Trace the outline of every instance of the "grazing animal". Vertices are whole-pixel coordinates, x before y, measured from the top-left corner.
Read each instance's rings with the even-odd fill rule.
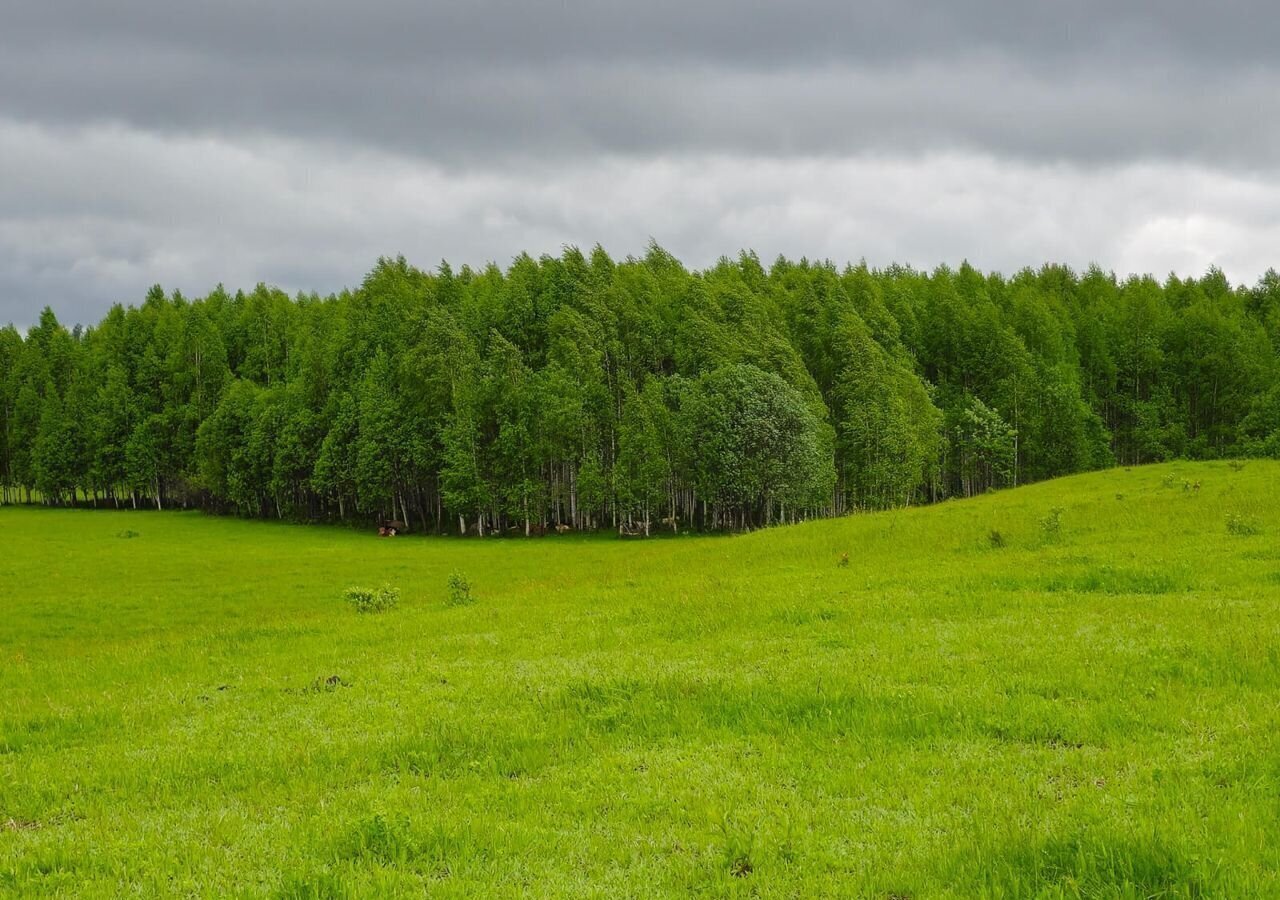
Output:
[[[555,529],[558,534],[563,534],[567,533],[572,530],[571,526],[567,524],[561,524],[555,525]]]

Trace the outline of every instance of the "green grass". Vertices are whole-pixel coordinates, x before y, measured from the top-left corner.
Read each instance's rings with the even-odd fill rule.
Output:
[[[185,515],[0,508],[0,894],[320,896],[390,895],[599,896],[1195,897],[1280,895],[1280,463],[1166,465],[1081,476],[966,501],[727,537],[501,539],[411,538]],[[342,598],[348,586],[399,586],[396,608],[362,615]],[[449,578],[465,574],[474,603],[450,605]],[[1056,537],[1040,525],[1054,507],[1063,508]],[[1231,516],[1251,522],[1253,534],[1228,530]]]

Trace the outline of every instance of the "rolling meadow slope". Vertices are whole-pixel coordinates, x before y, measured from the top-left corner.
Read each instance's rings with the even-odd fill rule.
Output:
[[[1082,475],[957,502],[809,523],[733,537],[378,538],[366,532],[171,513],[0,508],[0,894],[325,896],[437,895],[1011,897],[1263,896],[1280,894],[1280,755],[1280,463],[1174,463]],[[398,586],[398,607],[362,616],[341,599],[347,586]],[[474,603],[448,604],[450,574],[470,579]]]

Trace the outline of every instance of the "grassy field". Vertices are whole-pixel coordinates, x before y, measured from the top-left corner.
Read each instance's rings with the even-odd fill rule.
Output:
[[[23,895],[378,896],[388,895],[581,896],[719,895],[916,897],[1159,897],[1280,896],[1280,463],[1164,465],[1080,476],[966,501],[726,537],[381,540],[365,532],[220,519],[193,514],[0,509],[0,892]],[[398,585],[402,602],[388,613],[359,615],[341,599],[348,585]],[[448,576],[467,574],[476,602],[448,605]]]

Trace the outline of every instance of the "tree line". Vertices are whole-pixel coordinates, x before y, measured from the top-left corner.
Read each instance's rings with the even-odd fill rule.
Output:
[[[0,330],[0,498],[3,502],[178,507],[298,520],[400,519],[421,530],[529,534],[554,525],[648,533],[659,526],[726,529],[932,501],[1121,463],[1280,453],[1280,276],[1271,270],[1253,286],[1233,286],[1216,268],[1199,278],[1158,280],[1050,265],[1007,277],[968,266],[926,271],[779,260],[766,267],[751,253],[693,272],[655,244],[640,258],[612,259],[601,249],[515,259],[508,268],[419,270],[400,258],[380,260],[358,288],[329,296],[287,294],[266,285],[191,299],[153,287],[139,306],[115,305],[97,325],[67,329],[47,307],[25,335],[12,326]]]

